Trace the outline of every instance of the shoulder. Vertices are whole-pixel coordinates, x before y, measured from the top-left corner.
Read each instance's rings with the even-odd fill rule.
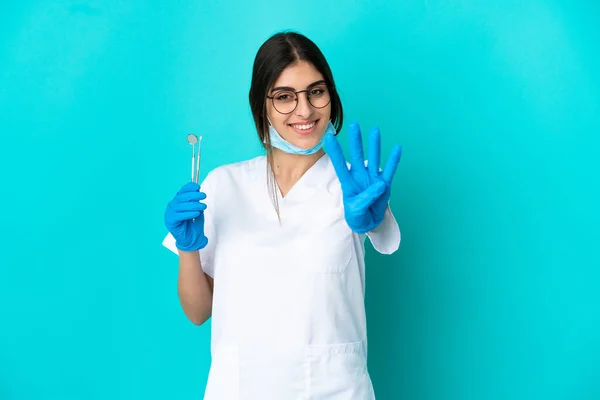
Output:
[[[254,158],[229,164],[224,164],[213,169],[207,175],[204,182],[212,187],[213,187],[224,182],[236,182],[241,183],[250,179],[255,179],[262,172],[266,170],[266,156],[259,156]]]

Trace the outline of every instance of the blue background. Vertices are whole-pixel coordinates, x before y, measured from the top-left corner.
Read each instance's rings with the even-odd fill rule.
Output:
[[[0,4],[0,229],[0,399],[201,399],[209,366],[210,323],[197,328],[185,319],[177,300],[177,257],[162,247],[164,206],[189,176],[189,146],[184,139],[190,131],[204,136],[202,174],[219,165],[260,155],[247,100],[253,58],[262,41],[280,29],[295,29],[309,36],[322,48],[334,71],[348,119],[358,120],[365,129],[376,124],[382,129],[383,163],[393,144],[401,143],[405,150],[394,184],[392,206],[404,234],[400,250],[392,256],[377,255],[368,244],[367,309],[369,317],[370,369],[379,399],[491,400],[496,399],[600,399],[600,260],[598,255],[600,108],[600,3],[591,1],[500,1],[456,0],[251,2],[233,1],[37,1],[5,1]],[[347,150],[346,128],[339,137]]]

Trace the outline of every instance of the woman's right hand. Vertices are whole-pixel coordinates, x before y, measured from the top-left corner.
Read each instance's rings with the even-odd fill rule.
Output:
[[[207,246],[208,240],[204,233],[204,212],[206,204],[199,202],[206,198],[206,194],[200,191],[200,187],[197,183],[189,182],[182,187],[168,204],[165,212],[164,219],[165,226],[175,239],[177,248],[182,251],[197,251]]]

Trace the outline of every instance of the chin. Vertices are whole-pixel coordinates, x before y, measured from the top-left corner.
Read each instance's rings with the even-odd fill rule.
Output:
[[[318,137],[312,138],[309,140],[304,140],[298,143],[295,143],[295,145],[305,150],[311,149],[312,148],[318,144],[321,139],[322,135]]]

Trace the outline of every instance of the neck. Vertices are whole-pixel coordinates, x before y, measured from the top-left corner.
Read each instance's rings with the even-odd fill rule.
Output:
[[[296,181],[321,158],[324,154],[323,148],[313,154],[307,155],[298,155],[286,153],[276,148],[273,148],[271,154],[271,165],[275,176],[278,180],[291,181]]]

